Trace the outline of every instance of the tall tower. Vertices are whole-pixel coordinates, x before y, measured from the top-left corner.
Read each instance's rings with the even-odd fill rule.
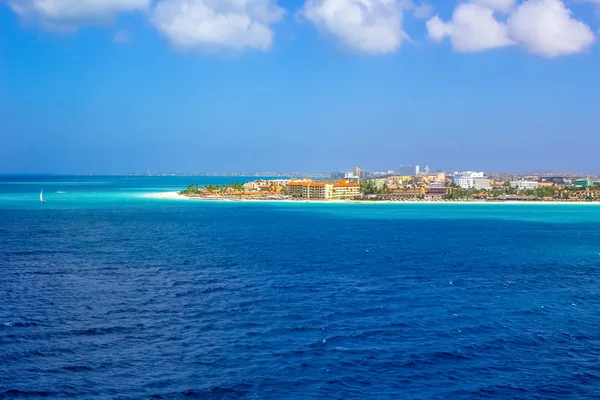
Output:
[[[358,182],[359,183],[360,183],[360,179],[361,169],[359,167],[355,167],[353,171],[356,178],[357,178]]]

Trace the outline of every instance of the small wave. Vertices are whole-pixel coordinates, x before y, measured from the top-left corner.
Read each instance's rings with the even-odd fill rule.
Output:
[[[226,288],[221,286],[216,286],[218,287],[211,287],[200,291],[200,293],[204,294],[213,293],[219,292],[227,290]]]
[[[16,251],[8,253],[9,257],[10,255],[20,257],[26,256],[45,255],[66,254],[70,254],[70,252],[65,250],[28,250],[24,251]],[[44,233],[52,233],[49,231],[45,232],[41,232]]]
[[[435,362],[444,361],[470,360],[472,358],[458,352],[445,352],[441,351],[443,352],[435,352],[428,355],[426,357]]]
[[[232,387],[223,387],[217,386],[210,389],[201,391],[190,389],[180,393],[182,395],[186,397],[197,398],[203,398],[201,399],[212,398],[218,399],[227,398],[240,398],[247,397],[250,393],[250,385],[243,384],[239,384]]]
[[[90,371],[94,370],[90,367],[84,366],[66,366],[62,368],[64,369],[63,370],[74,372],[81,372]]]
[[[37,324],[33,322],[7,322],[2,324],[4,325],[2,326],[9,327],[32,327],[37,326]]]
[[[24,398],[47,397],[54,397],[58,394],[54,392],[44,391],[24,391],[15,389],[11,389],[0,393],[0,398],[13,398],[20,399]]]
[[[198,361],[194,361],[193,364],[205,366],[214,366],[218,364],[215,362],[210,362]]]
[[[90,336],[103,335],[105,334],[131,332],[130,331],[138,329],[142,329],[143,327],[142,325],[138,325],[134,327],[121,327],[123,326],[111,327],[93,328],[82,330],[75,330],[68,333],[74,335]]]

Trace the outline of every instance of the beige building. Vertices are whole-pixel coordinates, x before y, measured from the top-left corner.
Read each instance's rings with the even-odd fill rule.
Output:
[[[349,199],[358,197],[361,193],[360,190],[360,185],[357,183],[353,183],[346,181],[342,180],[332,184],[332,199]]]
[[[427,178],[428,182],[431,183],[443,183],[447,180],[446,179],[445,173],[441,172],[442,173],[434,174],[430,174]]]
[[[360,195],[360,185],[357,183],[348,182],[347,180],[341,180],[335,183],[323,182],[314,182],[309,179],[303,179],[301,180],[291,180],[287,185],[287,189],[291,196],[311,200],[309,199],[319,200],[342,199],[347,199],[354,198]]]

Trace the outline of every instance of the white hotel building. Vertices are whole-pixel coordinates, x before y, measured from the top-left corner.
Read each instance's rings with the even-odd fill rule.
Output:
[[[519,190],[534,190],[538,188],[540,184],[536,181],[519,180],[517,181],[511,181],[510,183],[511,187],[516,188]]]
[[[455,172],[452,182],[458,186],[465,189],[470,189],[475,187],[475,179],[479,184],[480,179],[475,178],[485,178],[484,173],[482,172],[464,171],[466,172]]]

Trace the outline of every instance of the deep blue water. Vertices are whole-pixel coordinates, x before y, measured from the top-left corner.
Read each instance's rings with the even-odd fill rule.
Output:
[[[0,398],[182,398],[187,396],[214,399],[364,399],[597,398],[600,394],[600,205],[382,205],[186,202],[141,198],[140,193],[181,188],[192,182],[230,182],[230,178],[0,177]],[[42,206],[37,198],[42,186],[49,202]]]

